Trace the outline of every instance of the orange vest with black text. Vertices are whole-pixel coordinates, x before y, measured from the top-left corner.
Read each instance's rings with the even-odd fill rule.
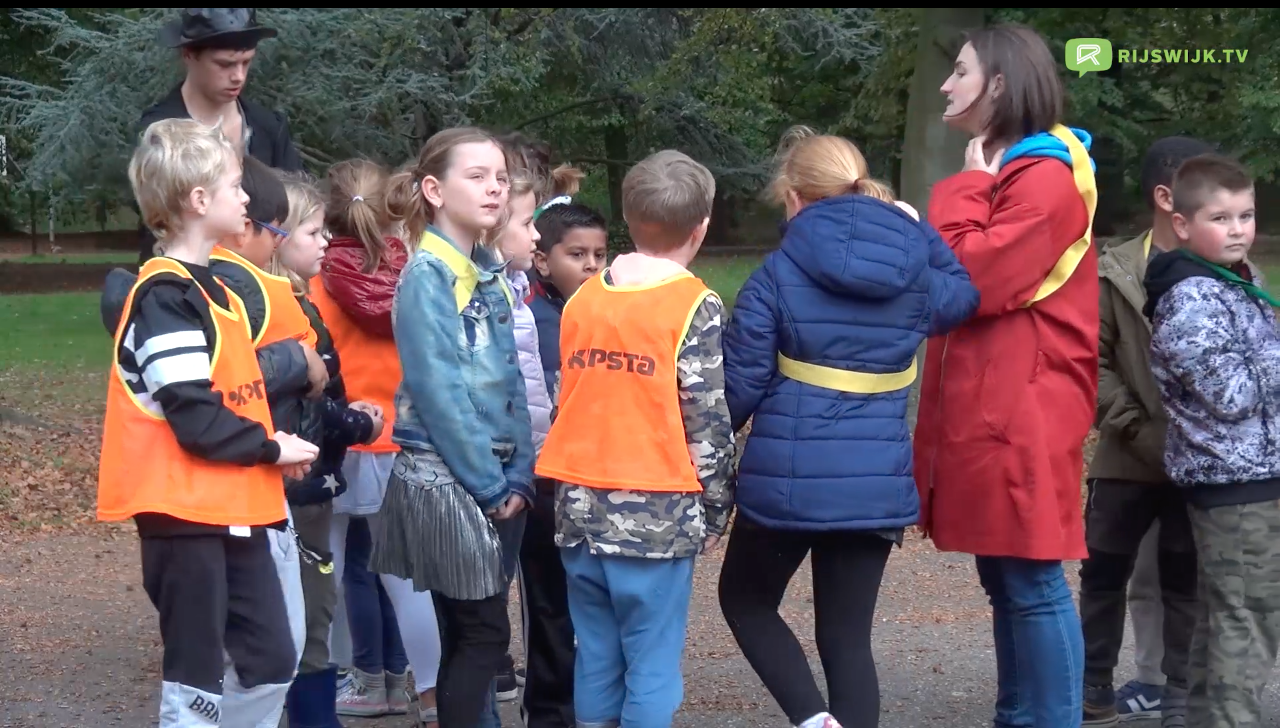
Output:
[[[225,261],[237,264],[253,275],[262,290],[265,302],[264,322],[254,341],[255,346],[260,347],[269,345],[288,338],[292,338],[312,348],[316,346],[318,337],[296,297],[292,283],[289,278],[268,273],[233,251],[216,245],[210,256],[211,260]]]
[[[679,397],[676,359],[694,313],[708,295],[714,295],[701,280],[686,272],[655,283],[635,286],[616,286],[605,283],[603,273],[588,279],[566,304],[561,322],[561,386],[558,411],[534,470],[538,476],[599,489],[662,492],[701,492],[702,487],[688,449]]]
[[[398,452],[400,448],[391,439],[395,416],[394,397],[402,378],[401,364],[394,340],[367,333],[346,315],[325,289],[321,276],[316,276],[310,282],[310,299],[324,320],[341,361],[342,375],[349,401],[366,401],[379,405],[383,413],[384,426],[380,437],[373,444],[352,446],[348,450],[378,453]]]
[[[182,449],[157,405],[140,400],[126,383],[117,357],[131,322],[135,296],[144,283],[157,275],[174,275],[191,280],[192,276],[179,261],[159,256],[145,262],[128,297],[115,334],[113,369],[108,382],[107,403],[99,468],[97,516],[100,521],[121,521],[146,512],[166,514],[193,523],[224,526],[250,526],[274,524],[286,519],[282,472],[277,465],[244,466],[201,459]],[[220,308],[202,288],[216,335],[210,359],[213,390],[223,395],[224,405],[241,417],[260,423],[269,436],[272,421],[243,301],[228,289],[229,309]]]

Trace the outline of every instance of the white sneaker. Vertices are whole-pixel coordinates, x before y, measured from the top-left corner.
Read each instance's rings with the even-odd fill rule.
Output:
[[[813,716],[806,720],[795,728],[842,728],[833,716],[826,712],[824,712]]]

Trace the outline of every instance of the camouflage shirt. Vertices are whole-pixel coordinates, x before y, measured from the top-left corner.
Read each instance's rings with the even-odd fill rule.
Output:
[[[724,535],[733,506],[734,475],[733,471],[734,439],[725,393],[721,336],[724,304],[712,293],[694,313],[676,361],[680,403],[688,449],[703,489],[702,493],[666,493],[598,489],[560,482],[556,490],[557,546],[568,547],[586,542],[592,553],[656,559],[682,558],[698,554],[707,535]]]

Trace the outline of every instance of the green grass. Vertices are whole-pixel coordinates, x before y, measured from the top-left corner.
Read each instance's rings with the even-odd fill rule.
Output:
[[[701,278],[710,288],[718,293],[728,309],[732,309],[738,293],[750,275],[762,262],[764,256],[754,255],[743,255],[728,257],[719,256],[696,259],[691,267],[693,273]]]
[[[105,252],[101,253],[93,253],[62,255],[29,255],[9,257],[0,256],[0,263],[21,263],[25,264],[34,263],[57,264],[121,264],[136,263],[138,258],[137,253],[123,252]]]
[[[100,294],[94,292],[76,293],[0,295],[0,371],[18,367],[49,373],[92,369],[105,372],[110,361],[111,341],[103,326],[99,312]]]
[[[49,373],[81,370],[106,371],[110,361],[110,339],[102,325],[99,310],[100,294],[96,292],[0,295],[0,371],[21,368]],[[726,258],[709,258],[694,262],[693,271],[722,296],[727,306],[731,307],[738,291],[761,260],[756,255]],[[136,255],[124,254],[131,260],[136,260]]]

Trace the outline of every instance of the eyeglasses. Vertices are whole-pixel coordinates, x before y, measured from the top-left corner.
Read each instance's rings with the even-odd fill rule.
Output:
[[[271,232],[284,238],[288,237],[289,233],[273,225],[260,221],[252,220],[253,223]]]

